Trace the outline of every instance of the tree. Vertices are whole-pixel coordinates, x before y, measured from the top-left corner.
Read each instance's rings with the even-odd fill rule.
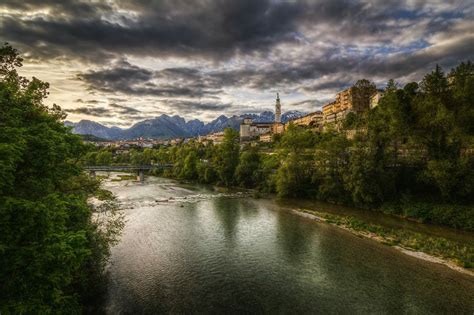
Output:
[[[240,149],[238,139],[239,141],[239,136],[238,132],[230,128],[226,128],[224,132],[224,138],[223,143],[218,146],[218,150],[214,160],[214,164],[216,167],[217,172],[222,183],[226,186],[230,186],[235,183],[235,179],[234,174],[239,161],[239,151]]]
[[[287,130],[283,134],[279,143],[278,147],[286,152],[289,151],[296,152],[300,152],[305,149],[312,148],[314,145],[314,134],[312,131],[299,126],[294,125],[293,123],[289,123]]]
[[[207,184],[215,183],[217,179],[217,175],[215,170],[213,166],[208,163],[208,161],[204,162],[205,161],[200,161],[197,165],[198,178],[199,182]]]
[[[86,165],[97,165],[97,157],[98,153],[94,151],[90,151],[92,152],[87,152],[83,157],[83,163]]]
[[[346,116],[342,124],[342,128],[346,130],[354,129],[358,127],[358,118],[357,114],[353,112],[349,112]]]
[[[360,104],[358,105],[362,108],[369,108],[370,101],[370,97],[376,92],[376,87],[374,83],[366,79],[361,79],[356,82],[354,86],[354,91],[353,96],[355,103]]]
[[[198,159],[197,158],[197,154],[195,150],[191,150],[187,155],[184,161],[184,165],[180,177],[185,179],[194,180],[198,178],[197,167],[197,163]]]
[[[474,106],[471,104],[474,104],[474,64],[469,61],[467,62],[463,62],[453,69],[448,76],[448,80],[452,93],[453,103],[455,104],[453,110],[455,111],[456,123],[462,130],[465,135],[472,136],[474,135]]]
[[[160,147],[158,151],[155,155],[156,158],[158,163],[164,164],[171,163],[169,151],[164,148],[166,147]]]
[[[356,141],[351,147],[347,168],[342,176],[345,189],[350,192],[352,202],[360,206],[377,206],[386,199],[383,199],[387,193],[392,194],[394,193],[393,173],[387,169],[383,155],[379,156],[373,146],[365,141]]]
[[[113,160],[113,156],[111,152],[107,150],[105,150],[100,152],[99,152],[96,157],[96,161],[98,165],[109,165],[111,164]]]
[[[422,92],[432,97],[440,99],[444,102],[449,101],[450,96],[449,87],[448,81],[444,73],[439,65],[437,64],[434,71],[424,77],[420,85]]]
[[[235,174],[237,182],[240,186],[247,187],[255,187],[259,185],[261,181],[261,167],[260,156],[256,148],[248,148],[247,150],[243,151],[240,155],[239,163],[236,169]]]
[[[346,171],[349,159],[349,141],[343,136],[336,134],[326,134],[320,141],[320,142],[316,147],[314,165],[315,169],[312,180],[313,184],[317,189],[317,198],[323,200],[347,202],[349,198],[347,190],[345,189],[343,177]]]
[[[303,160],[302,156],[292,151],[282,162],[281,165],[278,169],[276,179],[276,190],[279,197],[287,197],[310,196],[311,192],[310,191],[312,187],[311,182],[311,174],[308,162]]]
[[[262,183],[262,190],[269,192],[276,192],[276,175],[275,170],[279,169],[280,163],[280,157],[276,154],[268,155],[266,154],[261,156],[261,161]]]
[[[23,64],[18,52],[8,44],[0,48],[0,257],[0,312],[5,314],[44,313],[80,313],[81,303],[97,294],[97,290],[108,253],[110,242],[114,241],[120,226],[120,220],[112,219],[110,226],[102,226],[92,217],[92,208],[86,201],[93,195],[100,195],[99,183],[85,176],[79,165],[80,157],[87,152],[88,147],[83,145],[80,137],[72,134],[62,121],[65,117],[59,106],[47,107],[42,103],[47,94],[48,84],[35,79],[29,80],[18,75],[16,69]],[[108,194],[100,193],[103,198]]]

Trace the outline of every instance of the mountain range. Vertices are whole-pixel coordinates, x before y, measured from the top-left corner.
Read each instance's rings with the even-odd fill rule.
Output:
[[[267,122],[274,121],[274,113],[270,111],[265,111],[259,114],[252,114],[234,115],[229,117],[222,115],[218,117],[209,123],[205,123],[197,119],[187,121],[183,118],[177,115],[173,116],[169,116],[165,114],[154,118],[141,121],[126,129],[115,127],[108,127],[96,122],[88,120],[82,120],[76,123],[68,121],[64,121],[64,125],[72,127],[73,133],[85,135],[92,135],[101,138],[111,140],[122,140],[133,139],[141,137],[145,138],[164,139],[183,137],[194,137],[200,135],[206,135],[210,133],[221,131],[228,127],[238,130],[242,119],[247,117],[251,118],[256,122]],[[282,123],[305,115],[306,113],[298,111],[288,111],[282,115]]]

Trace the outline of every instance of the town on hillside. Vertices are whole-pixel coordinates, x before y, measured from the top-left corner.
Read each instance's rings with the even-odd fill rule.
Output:
[[[281,123],[281,104],[278,92],[275,107],[275,120],[272,122],[254,122],[249,118],[245,118],[240,125],[240,138],[241,142],[257,141],[264,142],[271,142],[274,135],[283,133],[291,124],[310,128],[316,132],[320,132],[331,129],[339,130],[342,122],[349,113],[359,114],[369,110],[377,106],[384,91],[377,90],[371,95],[366,97],[353,86],[336,94],[336,99],[322,107],[322,111],[318,110],[301,117],[290,120],[285,123]]]
[[[259,121],[254,121],[249,117],[244,117],[240,125],[240,142],[243,144],[255,144],[259,142],[269,143],[273,141],[275,135],[283,134],[290,125],[300,126],[311,129],[315,132],[321,132],[329,130],[340,130],[342,122],[350,112],[357,115],[361,114],[377,106],[379,101],[383,94],[383,90],[378,90],[367,96],[354,86],[353,86],[337,93],[334,101],[332,101],[322,106],[322,110],[317,110],[300,117],[294,118],[282,123],[282,106],[279,93],[277,93],[275,105],[275,117],[274,121],[263,122]],[[120,150],[126,150],[133,147],[140,148],[150,148],[161,145],[167,146],[171,146],[183,143],[187,143],[192,140],[205,144],[220,144],[224,138],[224,131],[218,131],[207,135],[185,138],[163,139],[150,139],[142,137],[130,140],[104,141],[85,141],[94,143],[97,147],[112,147]],[[348,137],[353,137],[354,131],[346,133]]]

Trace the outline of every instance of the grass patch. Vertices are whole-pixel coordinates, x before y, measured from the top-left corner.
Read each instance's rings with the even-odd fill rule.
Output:
[[[302,212],[315,215],[325,220],[325,222],[346,228],[359,234],[374,238],[375,235],[379,239],[381,243],[391,246],[399,246],[404,248],[422,252],[434,256],[455,262],[459,266],[470,269],[474,268],[474,244],[467,244],[449,240],[441,237],[435,237],[402,229],[389,228],[378,225],[368,223],[357,218],[330,214],[307,210],[302,210]]]

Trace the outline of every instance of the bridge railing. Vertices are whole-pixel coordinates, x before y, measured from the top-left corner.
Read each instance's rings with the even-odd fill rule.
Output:
[[[84,169],[90,171],[110,171],[131,170],[149,170],[163,168],[169,168],[173,166],[173,164],[154,164],[150,165],[103,165],[85,166]]]

